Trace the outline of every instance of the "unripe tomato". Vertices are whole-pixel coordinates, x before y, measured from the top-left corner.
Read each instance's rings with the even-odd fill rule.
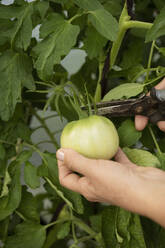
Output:
[[[73,121],[67,124],[64,128],[61,137],[61,148],[71,148],[83,155],[90,158],[101,159],[110,159],[114,156],[118,149],[119,145],[119,139],[117,131],[113,123],[107,118],[102,116],[93,115],[86,118],[77,121]]]

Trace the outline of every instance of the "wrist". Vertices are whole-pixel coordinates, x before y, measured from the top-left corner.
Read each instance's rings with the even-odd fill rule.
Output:
[[[136,186],[137,188],[136,193],[134,197],[135,207],[135,212],[136,212],[141,215],[145,216],[157,222],[163,226],[165,226],[165,211],[163,206],[165,206],[165,172],[159,169],[150,167],[138,167],[137,166],[135,175],[136,179]]]

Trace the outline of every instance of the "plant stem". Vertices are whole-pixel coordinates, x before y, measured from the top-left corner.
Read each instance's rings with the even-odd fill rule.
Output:
[[[75,229],[75,224],[73,220],[72,223],[72,233],[75,245],[76,244],[78,243],[78,238],[77,240]],[[69,208],[70,213],[71,217],[72,221],[73,219],[73,212],[71,208]]]
[[[46,117],[44,117],[44,120],[46,120],[50,118],[58,117],[58,114],[54,114]]]
[[[36,113],[37,112],[33,110],[33,113],[35,116],[39,121],[47,133],[55,147],[57,148],[55,149],[59,149],[59,146],[53,135],[47,126],[44,119],[43,119]]]
[[[87,14],[85,13],[80,13],[82,14],[77,14],[69,19],[68,22],[70,23],[74,21],[74,20],[78,18],[84,14]]]
[[[65,198],[62,191],[58,190],[56,186],[50,181],[52,180],[49,180],[46,176],[45,178],[46,180],[52,188],[53,189],[54,189],[58,196],[63,199],[64,203],[65,201],[66,203],[67,204],[69,208],[73,209],[73,205],[72,204],[69,200]]]
[[[149,29],[154,25],[151,23],[138,21],[134,21],[130,20],[131,21],[126,21],[124,24],[124,25],[126,29],[133,28]]]
[[[14,144],[14,143],[3,140],[0,139],[0,143],[8,144],[9,145],[16,146],[16,144]]]
[[[75,223],[77,225],[91,236],[100,244],[101,244],[103,243],[102,238],[100,234],[101,233],[97,233],[91,228],[80,219],[74,216],[73,219],[73,220]]]
[[[147,69],[144,69],[138,73],[132,80],[132,82],[135,82],[140,76],[141,75],[147,72]],[[150,71],[157,71],[157,68],[150,68],[149,72]]]
[[[155,39],[152,43],[150,52],[148,61],[147,70],[146,80],[150,79],[149,78],[149,73],[151,65],[153,54],[155,43]]]
[[[165,74],[165,73],[155,78],[149,82],[148,83],[144,83],[144,87],[145,86],[149,85],[158,80],[162,78]]]
[[[113,44],[112,46],[110,58],[110,68],[112,68],[115,63],[119,50],[125,34],[127,29],[123,26],[121,26],[119,30],[118,36],[116,40]]]
[[[26,219],[19,211],[15,210],[15,212],[22,220],[26,221]]]
[[[125,34],[128,29],[131,28],[138,28],[149,29],[151,28],[153,24],[151,23],[136,21],[134,21],[130,20],[130,16],[129,16],[127,11],[126,4],[123,9],[122,13],[119,20],[119,29],[118,36],[115,42],[113,42],[112,49],[111,48],[110,65],[110,69],[112,68],[115,63],[119,50]]]
[[[50,223],[44,226],[45,230],[46,229],[54,225],[68,221],[71,221],[73,219],[69,218],[62,218],[64,219],[60,219]]]
[[[155,144],[157,150],[160,156],[162,153],[159,146],[154,133],[150,125],[149,127],[148,127],[151,135]]]
[[[91,235],[96,235],[96,233],[92,230],[94,229],[92,229],[86,224],[81,220],[78,218],[74,216],[73,219],[74,222],[82,229],[86,232]]]
[[[44,157],[42,153],[38,148],[31,144],[29,144],[25,142],[22,144],[24,145],[31,148],[32,149],[39,154],[42,159],[47,166],[48,166],[48,164]]]
[[[101,84],[102,75],[104,67],[104,63],[101,61],[99,64],[99,77],[97,83],[97,85],[94,98],[95,102],[96,103],[101,101],[101,86],[100,82]]]
[[[42,141],[41,141],[35,144],[37,146],[44,143],[48,143],[52,144],[52,141],[48,140],[44,140]]]

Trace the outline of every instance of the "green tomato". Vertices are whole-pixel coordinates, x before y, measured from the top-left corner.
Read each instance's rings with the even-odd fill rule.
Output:
[[[101,159],[111,159],[116,153],[118,149],[119,145],[119,139],[117,131],[113,123],[107,118],[102,116],[93,115],[86,118],[77,121],[73,121],[67,124],[64,128],[62,132],[61,139],[61,148],[71,148],[83,155],[90,158]]]

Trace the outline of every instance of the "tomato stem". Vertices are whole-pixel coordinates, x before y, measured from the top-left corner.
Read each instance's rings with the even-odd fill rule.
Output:
[[[58,190],[57,186],[56,188],[56,185],[53,184],[49,178],[45,177],[45,179],[52,188],[54,191],[55,189],[55,191],[60,198],[64,200],[63,201],[67,204],[70,209],[73,209],[73,206],[71,202],[66,198],[65,197],[62,191]]]
[[[159,146],[154,133],[151,127],[152,126],[148,126],[150,133],[155,144],[157,150],[160,156],[162,153]]]
[[[67,218],[63,218],[50,223],[44,226],[45,230],[46,229],[54,225],[65,222],[73,220],[69,217]]]
[[[43,127],[50,138],[50,139],[56,148],[57,149],[59,149],[59,146],[55,138],[54,137],[54,136],[51,132],[49,128],[48,128],[44,119],[40,117],[34,109],[33,108],[33,113],[34,115],[39,121]]]
[[[84,85],[86,94],[88,107],[89,114],[91,117],[92,113],[93,115],[91,105],[89,98],[89,94],[87,90],[86,84]]]
[[[145,86],[149,85],[160,79],[164,76],[165,76],[165,72],[164,74],[162,74],[159,76],[148,82],[143,84]]]
[[[121,14],[119,21],[119,29],[117,38],[115,42],[113,42],[112,49],[111,48],[110,65],[110,69],[112,68],[115,63],[120,47],[126,32],[129,28],[134,28],[149,29],[151,28],[153,24],[151,23],[138,21],[134,21],[130,20],[130,16],[129,16],[127,11],[126,4],[125,5]]]
[[[148,61],[147,70],[146,80],[150,79],[149,78],[149,74],[152,60],[155,43],[155,39],[152,43],[151,47]]]
[[[124,24],[124,25],[126,29],[133,28],[149,29],[154,25],[152,23],[137,21],[133,21],[129,20],[131,21],[126,21]]]

